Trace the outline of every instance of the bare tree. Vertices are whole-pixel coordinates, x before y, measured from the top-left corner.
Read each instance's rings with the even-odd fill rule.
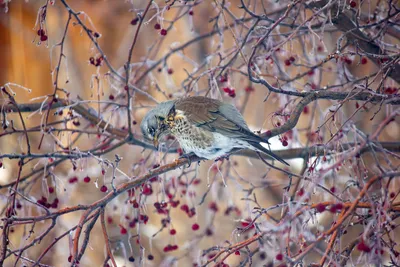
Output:
[[[1,219],[0,266],[91,266],[95,264],[145,266],[352,266],[381,265],[400,266],[399,226],[400,206],[399,170],[400,134],[399,116],[400,48],[399,2],[395,1],[285,0],[234,0],[193,0],[99,1],[45,0],[32,3],[2,0],[1,31],[5,36],[18,35],[31,40],[22,46],[12,45],[11,38],[2,37],[1,55],[9,66],[22,64],[16,57],[26,52],[24,68],[7,67],[0,77],[1,91],[0,169]],[[251,151],[234,151],[227,160],[203,161],[196,157],[178,158],[182,151],[174,138],[169,136],[159,150],[144,140],[138,126],[143,115],[156,104],[169,99],[199,94],[235,104],[256,132],[270,141],[273,152],[292,164],[289,168]],[[37,79],[38,88],[14,77],[25,71],[48,74],[48,80]],[[29,51],[48,54],[46,58]]]

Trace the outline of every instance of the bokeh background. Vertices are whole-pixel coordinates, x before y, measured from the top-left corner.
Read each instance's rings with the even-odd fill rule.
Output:
[[[165,200],[161,183],[152,188],[159,193],[146,198],[142,206],[143,213],[149,216],[149,222],[133,228],[125,227],[138,213],[127,203],[126,193],[109,204],[107,210],[107,227],[119,266],[135,266],[143,255],[143,266],[192,266],[205,249],[237,242],[253,234],[252,229],[239,235],[236,227],[243,227],[245,220],[254,216],[253,207],[258,205],[245,198],[256,198],[261,207],[268,207],[281,203],[289,180],[282,172],[270,170],[258,159],[233,156],[227,163],[204,162],[187,170],[179,169],[161,176],[166,181],[178,176],[185,180],[198,179],[201,183],[179,188],[177,198],[180,202],[196,208],[196,215],[190,219],[179,207],[171,210],[171,225],[153,237],[161,227],[161,216],[154,211],[154,202]],[[39,9],[46,1],[32,1],[12,0],[0,15],[0,84],[13,83],[32,89],[31,93],[11,84],[18,104],[42,101],[42,96],[52,94],[54,89],[52,74],[59,58],[59,47],[54,47],[62,38],[68,14],[59,1],[48,8],[46,21],[47,41],[40,43],[35,25]],[[112,65],[122,73],[136,29],[130,22],[145,8],[147,0],[128,1],[70,0],[69,5],[76,11],[83,11],[82,20],[101,35],[99,44]],[[59,84],[69,92],[72,99],[107,100],[123,91],[123,85],[110,81],[107,67],[96,68],[88,62],[91,57],[99,57],[98,52],[79,25],[71,25],[66,36],[64,52],[66,59],[61,66]],[[75,171],[70,162],[62,163],[53,170],[51,176],[40,175],[27,185],[30,198],[38,200],[43,196],[49,199],[59,198],[61,207],[92,203],[105,195],[98,188],[110,182],[112,173],[100,174],[104,167],[95,159],[79,160]],[[186,14],[169,29],[165,37],[153,28],[156,22],[167,28],[182,9],[174,8],[143,24],[132,57],[132,62],[141,62],[148,56],[154,60],[161,58],[173,48],[213,29],[210,21],[216,14],[216,9],[212,2],[204,1],[193,7],[193,15]],[[229,53],[236,45],[229,30],[222,35],[204,39],[171,56],[137,86],[160,101],[185,95],[182,84],[188,77],[187,73],[200,65],[222,43],[221,51]],[[252,129],[264,131],[276,126],[275,111],[284,107],[288,101],[287,97],[272,96],[264,103],[267,88],[250,84],[246,77],[232,71],[229,75],[229,87],[236,89],[236,98],[229,97],[222,89],[213,91],[213,96],[238,105]],[[177,155],[162,158],[163,154],[149,151],[137,146],[125,145],[102,157],[113,161],[116,153],[123,158],[119,167],[127,176],[132,177],[142,174],[152,165],[172,161]],[[304,112],[296,128],[290,134],[288,148],[301,147],[328,140],[328,131],[322,132],[322,140],[309,141],[306,128],[314,129],[326,120],[331,101],[318,101],[317,105],[310,105],[310,112]],[[295,42],[288,44],[275,59],[283,61],[293,54],[299,60],[309,53],[318,61],[334,50],[339,33],[328,27],[317,46],[309,39],[305,48]],[[326,187],[344,191],[349,182],[363,172],[367,176],[376,170],[372,156],[367,154],[362,157],[363,162],[357,171],[345,168],[337,173],[334,179],[328,175],[320,181]],[[76,212],[58,218],[56,227],[36,246],[28,250],[26,257],[36,259],[55,238],[77,224],[82,213]],[[307,84],[315,83],[320,87],[333,84],[343,77],[336,75],[335,70],[343,67],[343,62],[332,61],[324,66],[323,75],[305,76],[292,85],[298,90],[309,90]],[[106,255],[101,228],[98,222],[93,230],[88,248],[80,266],[102,266]],[[363,132],[370,133],[393,107],[384,106],[373,121],[369,120],[379,107],[370,106],[367,110],[358,113],[350,120]],[[55,266],[67,266],[70,253],[70,242],[67,236],[56,244],[41,263]],[[253,267],[274,262],[274,257],[286,244],[275,235],[270,242],[283,245],[272,248],[258,244],[250,246],[252,250],[264,251],[265,257],[257,255],[253,258]],[[144,96],[136,93],[133,106],[134,133],[140,136],[139,124],[145,113],[154,103]],[[20,134],[0,137],[0,153],[21,153],[25,149]],[[369,62],[360,67],[359,58],[355,56],[344,67],[349,75],[360,77],[377,70],[376,66]],[[6,184],[16,179],[17,162],[5,159],[0,170],[0,184]],[[16,227],[11,235],[12,248],[17,248],[28,242],[26,237],[30,227]],[[45,135],[42,149],[38,150],[41,134],[31,134],[33,152],[51,151],[54,147],[53,138]],[[126,114],[119,110],[109,110],[102,115],[118,127],[126,126]],[[380,141],[399,141],[400,129],[397,121],[388,126],[381,135]],[[336,123],[330,125],[334,130],[357,109],[354,102],[343,104]],[[73,146],[83,150],[99,145],[102,139],[92,135],[83,137]],[[332,214],[320,213],[308,227],[321,230],[332,222]],[[312,191],[312,201],[332,200],[332,196],[308,184],[303,187]],[[198,82],[191,94],[204,94],[209,86],[207,75]],[[302,66],[280,64],[289,77],[305,70]],[[43,120],[43,114],[26,115],[28,127],[40,125]],[[24,204],[17,215],[36,215],[41,212],[32,205]],[[304,163],[302,159],[289,160],[291,172],[300,173]],[[244,12],[238,8],[240,1],[232,0],[228,9],[239,18]],[[344,243],[352,241],[363,231],[363,227],[353,227]],[[233,255],[225,261],[232,266],[237,266],[244,257]],[[67,147],[74,133],[66,133],[57,137]],[[179,250],[165,254],[162,249],[169,244],[179,244]],[[49,226],[48,222],[35,225],[35,233],[29,240]],[[279,1],[265,1],[271,11],[280,7]],[[1,188],[0,204],[4,205],[9,192]],[[275,138],[272,143],[272,149],[283,149],[282,142]],[[47,163],[35,161],[24,173]],[[217,57],[211,57],[208,67],[217,66]],[[99,182],[82,183],[86,175]],[[128,178],[119,174],[116,183],[122,183]],[[79,182],[72,184],[68,182],[71,177],[78,177]],[[84,103],[89,107],[97,110],[97,103]],[[191,230],[194,223],[200,224],[200,231]],[[9,258],[5,266],[14,266],[13,258]],[[398,182],[394,180],[392,191],[397,192]],[[55,193],[48,193],[48,186],[56,187]],[[121,225],[128,229],[128,234],[121,234]],[[177,234],[172,237],[169,233],[169,229],[176,229]],[[164,1],[156,1],[160,9],[165,5]],[[255,89],[250,93],[244,89],[250,85]],[[139,232],[142,248],[136,242]],[[208,193],[203,203],[199,205],[206,191]],[[272,216],[279,216],[282,210],[277,210]],[[130,255],[136,259],[135,263],[129,262]],[[156,13],[152,8],[147,19]],[[147,165],[137,164],[145,158]],[[57,116],[50,115],[50,121],[56,120]],[[214,233],[207,237],[207,228]],[[99,87],[94,75],[100,77]],[[273,72],[272,64],[265,67]],[[10,115],[19,126],[17,117]],[[150,254],[154,256],[154,260],[147,260]],[[156,52],[148,52],[154,45]],[[319,249],[323,250],[326,244],[321,244]],[[349,135],[347,141],[355,140]],[[243,51],[250,51],[251,45]],[[221,166],[220,173],[215,166]],[[399,42],[389,38],[389,42]],[[315,259],[321,257],[316,252]],[[236,34],[242,34],[238,28]]]

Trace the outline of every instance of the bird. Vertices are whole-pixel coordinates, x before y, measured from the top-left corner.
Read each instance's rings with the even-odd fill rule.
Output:
[[[288,163],[265,147],[260,144],[264,143],[269,144],[269,141],[257,135],[250,130],[242,115],[234,105],[204,96],[189,96],[163,102],[147,112],[142,121],[140,126],[143,136],[152,142],[158,150],[159,142],[164,136],[171,135],[176,138],[180,145],[186,158],[193,154],[200,158],[209,159],[219,159],[225,157],[234,149],[249,149],[254,151],[261,152],[286,165],[290,166]]]

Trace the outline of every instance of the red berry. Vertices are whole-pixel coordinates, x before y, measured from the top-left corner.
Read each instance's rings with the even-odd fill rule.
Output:
[[[127,234],[127,229],[120,225],[120,233],[123,235]]]
[[[240,255],[240,251],[238,249],[236,252],[235,250],[235,255],[239,255],[238,256]]]
[[[288,146],[288,144],[287,140],[283,140],[282,143],[282,144],[284,147]]]
[[[368,60],[366,57],[362,57],[361,60],[361,64],[364,64],[362,65],[367,64]]]
[[[78,182],[78,178],[76,176],[74,177],[73,177],[69,179],[69,183],[72,184]]]
[[[192,16],[193,16],[194,13],[191,9],[188,14]]]
[[[192,225],[192,230],[195,231],[199,230],[200,226],[196,223]]]
[[[357,248],[359,251],[368,253],[371,252],[371,248],[363,241],[365,240],[361,240],[361,241],[362,242],[358,243]]]
[[[295,60],[295,57],[292,56],[288,59],[292,62],[296,61]]]
[[[176,207],[180,204],[180,201],[179,200],[175,201],[171,200],[170,203],[171,207],[175,208]]]
[[[209,228],[207,228],[206,231],[206,235],[208,236],[212,236],[213,235],[213,231]]]
[[[45,35],[45,33],[44,29],[39,29],[37,33],[40,37],[41,36]]]
[[[48,187],[48,192],[51,193],[49,194],[54,193],[54,187],[50,187],[52,186]]]
[[[176,230],[175,229],[171,229],[170,231],[170,235],[175,235],[176,234]]]
[[[223,88],[223,91],[226,93],[230,93],[231,91],[232,90],[228,87],[224,87],[226,88]]]
[[[302,196],[303,196],[305,192],[303,186],[302,189],[301,187],[297,193],[297,195],[301,197]]]
[[[135,25],[139,22],[139,18],[137,18],[139,17],[135,18],[131,21],[131,25]]]
[[[283,260],[283,255],[280,253],[276,255],[276,260],[281,261]]]
[[[157,22],[154,26],[154,29],[159,30],[161,29],[161,25],[158,23]]]
[[[286,66],[290,66],[291,65],[291,61],[288,59],[287,58],[284,62]]]
[[[83,181],[86,183],[89,183],[91,180],[89,176],[85,176],[87,177],[84,177]]]
[[[216,202],[211,202],[209,205],[209,209],[213,210],[211,211],[217,212],[218,211],[218,207]]]
[[[191,210],[187,212],[187,214],[189,217],[190,218],[194,216],[195,214],[196,216],[196,212],[194,207],[190,209]]]
[[[171,75],[173,74],[173,69],[171,68],[170,67],[167,71],[168,74]]]
[[[180,209],[186,212],[189,212],[189,208],[187,204],[183,204],[180,208],[182,208]]]
[[[331,187],[330,190],[333,194],[334,193],[336,192],[336,188],[335,187]]]
[[[357,5],[356,1],[350,1],[350,6],[351,8],[355,8]]]
[[[113,94],[110,94],[109,96],[109,100],[114,100],[115,98]]]
[[[321,213],[325,211],[326,210],[326,206],[324,204],[320,203],[316,206],[315,210],[316,208],[317,212]]]
[[[167,34],[167,30],[165,29],[161,29],[160,33],[162,36],[166,36]]]
[[[228,81],[228,79],[226,75],[222,75],[224,76],[220,76],[219,81],[219,82],[224,83]]]
[[[247,86],[245,89],[245,91],[249,93],[254,91],[254,88],[250,86]]]
[[[343,206],[343,204],[341,203],[336,203],[338,204],[334,204],[330,207],[329,211],[333,213],[335,213],[341,210],[342,210]]]
[[[55,201],[51,204],[51,208],[56,209],[58,206],[58,202],[55,202]]]
[[[108,191],[108,189],[106,185],[103,185],[100,189],[100,191],[104,193]]]
[[[143,189],[142,192],[144,195],[151,195],[153,192],[151,184],[145,184],[142,189]]]
[[[46,35],[41,35],[40,38],[41,41],[43,42],[47,40],[48,38],[48,36]]]

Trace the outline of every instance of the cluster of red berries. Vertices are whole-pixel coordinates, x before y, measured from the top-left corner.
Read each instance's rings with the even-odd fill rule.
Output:
[[[47,198],[43,196],[42,197],[42,198],[38,200],[37,199],[37,203],[47,208],[54,208],[54,209],[58,207],[59,202],[58,198],[55,198],[52,203],[49,203]]]
[[[165,36],[167,35],[167,31],[166,29],[162,29],[160,24],[158,23],[157,22],[154,26],[155,31],[156,30],[160,30],[160,35]]]
[[[74,176],[74,177],[69,178],[68,182],[70,183],[68,184],[73,184],[78,182],[78,177]]]
[[[384,87],[383,90],[385,94],[396,94],[399,90],[399,88],[391,87]]]
[[[339,203],[331,205],[329,211],[333,213],[336,213],[342,210],[343,209],[343,205],[342,203]]]
[[[284,61],[284,62],[286,66],[290,66],[295,60],[296,59],[292,56],[289,57],[289,58]]]
[[[45,42],[43,41],[47,41],[48,37],[46,34],[44,29],[39,29],[37,33],[38,36],[40,36],[40,41]]]
[[[282,144],[284,147],[288,146],[288,137],[285,135],[281,137],[280,140]]]
[[[168,252],[173,251],[178,249],[178,245],[172,245],[168,244],[168,245],[164,247],[163,251],[166,252]]]
[[[156,202],[155,201],[154,206],[159,214],[163,214],[167,215],[168,213],[167,206],[167,202]]]
[[[368,253],[371,252],[371,247],[367,245],[363,239],[358,243],[357,247],[357,251],[358,250],[362,252]]]
[[[343,62],[349,65],[352,64],[352,60],[349,58],[345,56],[340,58],[342,62]]]
[[[95,66],[98,67],[96,66],[101,66],[103,63],[104,58],[105,57],[101,56],[97,58],[91,57],[89,59],[90,64]]]
[[[229,96],[233,98],[236,97],[235,89],[227,87],[226,87],[222,89],[224,90],[223,91],[229,95]]]
[[[194,207],[190,208],[189,207],[187,204],[182,204],[184,205],[181,205],[180,209],[186,213],[189,218],[192,218],[195,214],[196,216],[196,211]]]

